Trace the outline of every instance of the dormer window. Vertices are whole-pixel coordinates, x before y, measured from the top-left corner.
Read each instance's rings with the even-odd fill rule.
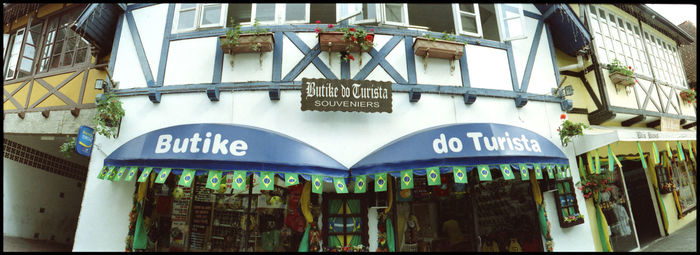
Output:
[[[177,4],[176,9],[176,14],[174,20],[174,27],[175,32],[187,32],[201,29],[223,27],[226,25],[226,18],[227,4]]]

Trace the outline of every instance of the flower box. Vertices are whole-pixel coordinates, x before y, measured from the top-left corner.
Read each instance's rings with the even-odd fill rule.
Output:
[[[461,58],[464,53],[464,43],[442,40],[437,39],[433,40],[417,37],[413,44],[414,54],[420,56],[425,57],[429,57],[447,59],[453,60]]]
[[[672,193],[674,190],[674,184],[672,183],[668,183],[660,185],[659,190],[661,194],[665,194]]]
[[[562,228],[566,228],[570,227],[584,223],[584,218],[577,218],[576,220],[572,221],[566,221],[562,219],[560,219],[560,225]]]
[[[618,72],[614,72],[609,75],[609,76],[612,82],[617,85],[627,86],[631,86],[635,84],[636,83],[634,78],[630,76],[625,75]]]
[[[268,52],[272,51],[274,43],[274,38],[273,33],[264,33],[260,34],[240,34],[237,47],[231,44],[225,45],[222,42],[221,47],[224,53],[232,54],[237,53],[247,53]],[[227,39],[225,35],[219,37],[220,41],[223,42]],[[257,45],[257,51],[253,45]]]
[[[319,43],[321,51],[342,52],[347,50],[351,52],[369,52],[371,47],[366,50],[364,50],[358,45],[344,39],[344,32],[320,32],[318,35]]]

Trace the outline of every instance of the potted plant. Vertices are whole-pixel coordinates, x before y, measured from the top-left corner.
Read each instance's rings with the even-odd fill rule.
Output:
[[[634,69],[630,66],[626,67],[622,65],[618,59],[614,59],[612,63],[607,65],[610,73],[609,76],[613,83],[617,85],[627,86],[631,86],[636,83],[636,79],[633,78]]]
[[[71,137],[67,136],[66,137],[66,142],[62,144],[59,148],[60,150],[66,158],[70,158],[73,151],[75,151],[77,139],[76,137],[69,138]]]
[[[414,54],[423,57],[424,64],[424,68],[427,68],[427,59],[428,57],[452,60],[451,68],[451,72],[455,70],[454,61],[460,58],[464,53],[464,43],[458,42],[457,43],[455,35],[444,32],[441,37],[437,38],[429,34],[425,34],[421,37],[417,37],[413,44]]]
[[[584,216],[581,214],[575,213],[577,214],[567,216],[563,218],[563,221],[560,221],[560,223],[561,227],[565,228],[580,224],[584,222]]]
[[[689,89],[685,89],[680,92],[680,96],[683,101],[689,104],[697,102],[696,101],[696,93],[695,88],[691,88]]]
[[[587,176],[585,180],[581,180],[576,183],[577,188],[582,191],[585,199],[591,198],[597,193],[603,191],[611,191],[612,187],[610,183],[612,182],[612,175],[608,172],[609,173],[597,174],[591,174]]]
[[[118,135],[118,129],[121,119],[126,114],[122,107],[122,103],[113,93],[107,93],[97,100],[97,112],[93,119],[93,122],[96,126],[96,132],[108,138],[116,138]]]
[[[335,52],[341,52],[342,59],[346,61],[354,60],[354,58],[350,52],[359,52],[360,62],[361,65],[361,52],[368,52],[374,45],[373,41],[374,37],[374,33],[367,33],[364,29],[351,27],[347,28],[338,28],[332,31],[325,31],[318,26],[315,30],[322,51]],[[329,23],[328,28],[330,29],[335,26]],[[319,24],[321,20],[317,20],[316,23]],[[374,29],[370,29],[371,32],[374,32]]]
[[[274,36],[266,29],[258,28],[259,24],[256,18],[254,23],[252,32],[246,33],[241,33],[241,28],[240,24],[235,24],[233,17],[230,21],[231,26],[225,35],[219,37],[220,41],[220,45],[224,53],[230,54],[232,55],[236,53],[253,53],[257,52],[261,53],[260,60],[262,64],[262,52],[271,52],[274,44]],[[233,65],[233,61],[231,59],[231,65]]]
[[[588,126],[582,123],[574,123],[568,120],[565,120],[562,124],[557,130],[559,132],[561,143],[566,147],[571,140],[571,136],[572,137],[583,134],[583,130],[584,128],[588,128]]]

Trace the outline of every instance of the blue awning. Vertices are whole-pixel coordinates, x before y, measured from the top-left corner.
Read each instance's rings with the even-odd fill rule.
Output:
[[[586,29],[584,25],[573,12],[568,4],[548,4],[534,4],[535,7],[544,15],[551,13],[545,20],[549,25],[552,32],[552,40],[556,48],[571,56],[576,56],[576,52],[580,50],[585,46],[591,42],[591,35]]]
[[[532,163],[537,164],[543,163],[568,165],[569,161],[565,154],[555,145],[545,137],[526,129],[508,125],[488,123],[473,123],[471,124],[452,124],[435,127],[413,133],[400,138],[378,149],[367,156],[350,168],[353,176],[386,172],[390,172],[439,166],[471,166],[480,165]]]
[[[347,168],[329,156],[315,148],[294,138],[272,131],[248,126],[227,124],[189,124],[169,127],[153,131],[137,137],[124,144],[109,155],[104,161],[104,166],[166,167],[176,169],[188,168],[199,170],[227,170],[270,171],[280,173],[294,173],[312,175],[321,175],[329,177],[349,177],[349,172]]]

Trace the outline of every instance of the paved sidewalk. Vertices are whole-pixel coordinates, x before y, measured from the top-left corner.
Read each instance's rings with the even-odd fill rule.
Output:
[[[647,246],[642,248],[640,252],[697,252],[697,221],[693,220],[692,222],[668,236],[659,239],[653,242]]]
[[[38,240],[4,236],[3,239],[3,252],[72,252],[72,244],[65,244],[57,243],[52,241],[44,240]]]

